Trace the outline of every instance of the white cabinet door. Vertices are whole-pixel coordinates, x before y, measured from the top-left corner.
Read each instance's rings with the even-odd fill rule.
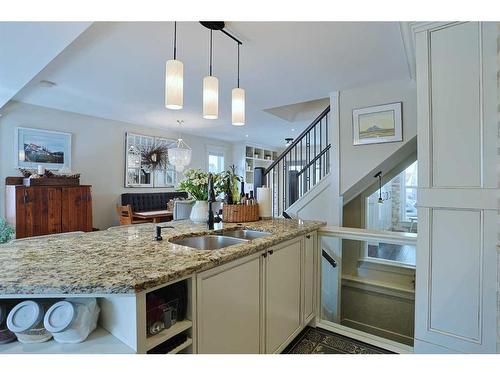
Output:
[[[265,327],[265,341],[266,353],[273,353],[281,351],[293,338],[301,329],[301,238],[294,241],[284,244],[284,246],[272,248],[268,254],[266,262]]]
[[[197,275],[197,331],[198,353],[215,353],[224,354],[229,353],[256,354],[260,353],[261,323],[260,315],[261,309],[261,268],[262,257],[259,253],[244,259],[233,262]]]
[[[417,255],[415,352],[439,352],[496,353],[496,219],[496,149],[497,135],[496,112],[496,32],[494,23],[469,22],[434,25],[416,33],[418,112],[418,147],[419,179],[418,202],[419,228]]]
[[[316,261],[315,247],[316,241],[316,232],[306,235],[304,240],[303,257],[303,326],[307,325],[315,315],[315,290],[316,284],[315,280],[316,272],[315,273]]]

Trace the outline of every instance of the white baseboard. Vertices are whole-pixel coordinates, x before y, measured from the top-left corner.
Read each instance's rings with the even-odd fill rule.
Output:
[[[392,341],[401,343],[402,341],[407,343],[403,345],[409,345],[408,343],[413,343],[413,337],[408,336],[395,332],[391,331],[378,327],[370,325],[360,322],[349,319],[343,319],[341,324],[344,326],[372,334],[378,337],[382,337],[388,339]]]
[[[406,345],[387,339],[382,338],[374,335],[351,328],[343,326],[339,324],[323,320],[317,322],[316,326],[345,336],[368,344],[400,354],[413,354],[413,347]]]
[[[414,350],[416,354],[460,354],[460,353],[451,349],[438,345],[429,343],[421,340],[415,339],[415,346]]]

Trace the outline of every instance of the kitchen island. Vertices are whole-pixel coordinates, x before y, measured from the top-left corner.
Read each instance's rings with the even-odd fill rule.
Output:
[[[154,241],[156,224],[145,224],[110,228],[105,231],[24,239],[0,246],[0,299],[57,298],[93,296],[97,298],[101,307],[100,326],[85,343],[66,346],[52,343],[24,345],[16,343],[0,346],[0,352],[48,352],[61,350],[65,352],[130,352],[145,353],[182,332],[188,332],[188,340],[179,346],[183,352],[245,352],[260,353],[279,352],[311,320],[316,309],[317,277],[319,263],[315,231],[325,224],[321,222],[275,219],[243,224],[220,224],[212,231],[207,231],[206,226],[184,221],[165,223],[162,233],[163,241]],[[154,336],[146,336],[146,294],[183,280],[187,281],[187,318]],[[267,232],[265,236],[215,250],[199,250],[170,242],[185,238],[207,234],[222,234],[233,229],[243,229]],[[285,316],[278,316],[287,303],[291,309]],[[240,333],[234,331],[235,326],[245,322]],[[281,299],[285,305],[273,306]],[[286,337],[281,337],[280,331],[286,332]]]

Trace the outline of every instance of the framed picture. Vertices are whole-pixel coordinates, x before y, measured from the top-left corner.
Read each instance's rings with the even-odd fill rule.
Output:
[[[42,165],[47,169],[58,170],[64,167],[71,169],[71,133],[67,133],[29,128],[17,127],[16,130],[15,146],[17,165],[18,168],[36,169],[38,165]]]
[[[396,142],[403,140],[402,133],[402,102],[388,104],[375,106],[358,109],[353,110],[353,144],[358,145],[379,143]]]

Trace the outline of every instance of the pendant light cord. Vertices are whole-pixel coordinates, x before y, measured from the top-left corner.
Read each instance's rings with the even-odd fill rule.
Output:
[[[174,25],[174,46],[173,55],[173,59],[176,60],[176,26],[177,22],[175,20]]]
[[[212,76],[212,45],[213,44],[212,37],[212,30],[210,30],[210,57],[209,72],[209,76]]]
[[[382,190],[381,192],[382,184],[382,176],[380,173],[379,178],[379,199],[382,200]]]
[[[241,87],[240,86],[240,44],[237,44],[237,88]]]

